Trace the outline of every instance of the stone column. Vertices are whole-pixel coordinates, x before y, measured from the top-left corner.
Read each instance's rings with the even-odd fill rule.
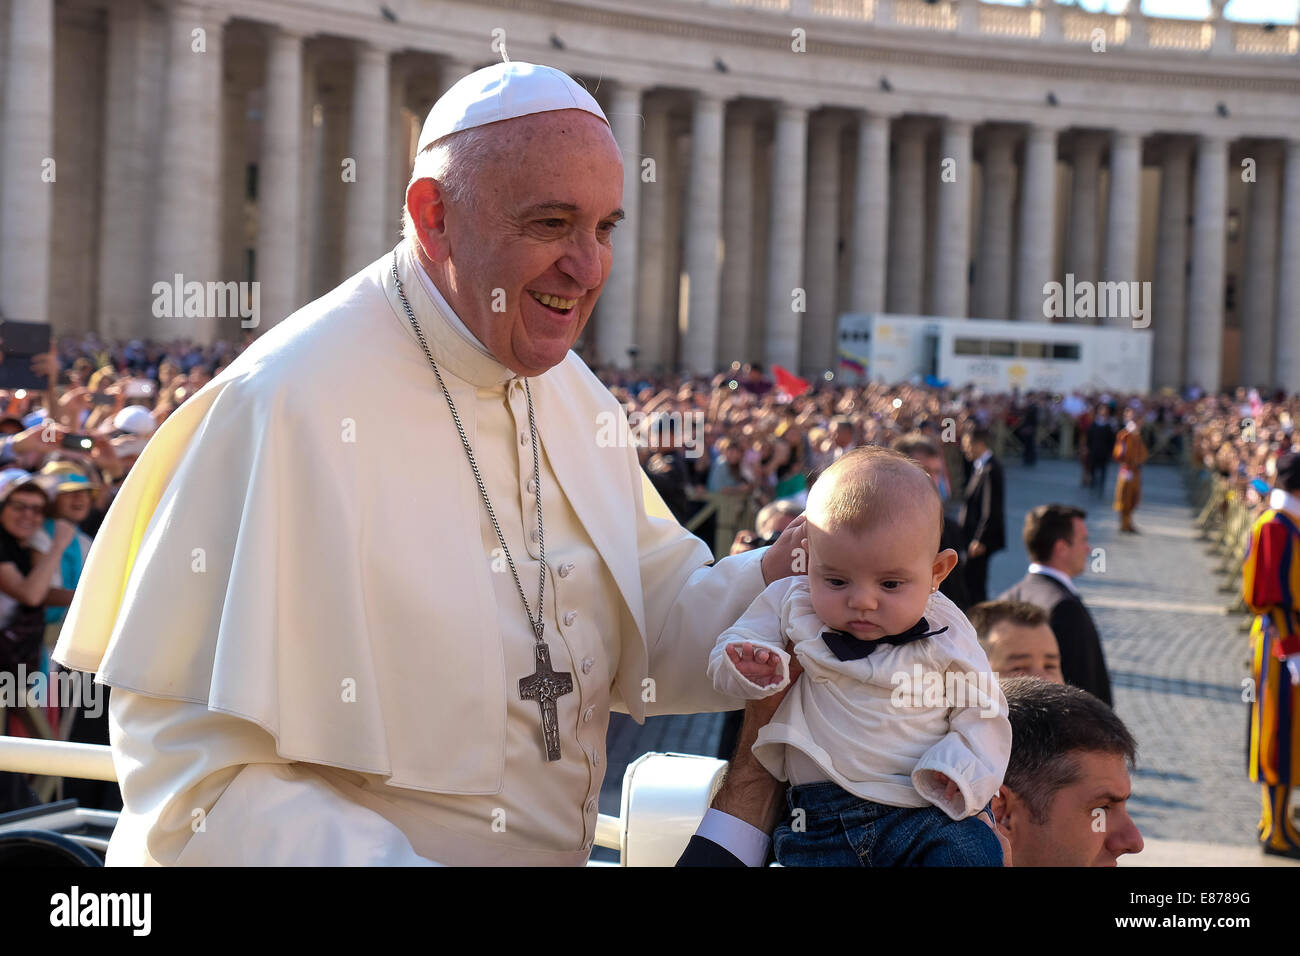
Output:
[[[316,265],[314,293],[318,296],[328,291],[349,274],[343,269],[343,256],[347,195],[353,184],[342,182],[340,174],[340,162],[349,152],[350,96],[346,89],[335,87],[321,90],[323,121],[320,135],[322,158],[321,162],[319,228],[311,237]]]
[[[596,330],[599,361],[625,367],[629,365],[628,349],[633,346],[637,299],[639,258],[638,227],[641,190],[641,173],[642,87],[621,81],[615,84],[608,118],[621,151],[623,163],[623,184],[622,205],[626,218],[613,232],[613,259],[610,274],[599,303],[599,324]]]
[[[692,372],[707,373],[716,372],[720,292],[722,201],[722,157],[725,110],[723,99],[700,92],[696,94],[693,114],[684,244],[685,269],[688,279],[687,313],[681,344],[681,366]]]
[[[46,165],[54,159],[54,95],[55,33],[53,0],[11,0],[8,28],[8,55],[5,70],[3,121],[3,165],[0,177],[0,314],[18,321],[50,322],[49,307],[53,192],[59,171]],[[53,172],[54,182],[44,178]]]
[[[1164,146],[1159,204],[1155,269],[1152,357],[1152,388],[1181,388],[1185,383],[1187,318],[1186,305],[1188,218],[1190,175],[1190,146],[1185,140],[1170,139]]]
[[[1085,132],[1076,135],[1073,154],[1069,229],[1066,252],[1067,272],[1075,276],[1076,281],[1096,282],[1100,273],[1098,262],[1098,211],[1100,160],[1102,141],[1096,133]]]
[[[243,281],[246,277],[246,236],[247,214],[245,200],[248,185],[247,160],[249,134],[247,101],[249,90],[240,77],[236,77],[227,83],[223,95],[224,124],[223,139],[227,151],[222,172],[225,200],[222,211],[222,245],[221,266],[223,274],[228,278]],[[108,270],[101,264],[101,276]],[[105,301],[103,297],[103,284],[101,280],[101,301]]]
[[[1198,139],[1189,305],[1187,367],[1187,381],[1213,393],[1219,389],[1224,321],[1223,307],[1227,185],[1227,140],[1220,136],[1203,136]]]
[[[1015,317],[1022,321],[1045,322],[1043,288],[1052,278],[1052,262],[1055,234],[1057,129],[1036,125],[1030,128],[1025,147],[1024,180],[1021,198],[1017,290]]]
[[[784,103],[778,105],[772,167],[770,236],[768,252],[767,320],[765,331],[765,359],[768,364],[779,364],[793,372],[800,367],[799,357],[801,313],[797,311],[796,290],[804,287],[802,275],[805,215],[805,171],[808,112],[805,107]]]
[[[299,189],[300,217],[297,290],[299,306],[315,298],[310,291],[314,264],[315,246],[307,240],[320,225],[320,173],[322,157],[315,150],[320,141],[316,135],[316,106],[320,100],[319,76],[321,69],[318,52],[310,42],[305,42],[303,47],[302,68],[303,95],[300,101],[299,111],[301,131]],[[323,122],[323,108],[320,116]]]
[[[645,157],[653,161],[648,174],[653,176],[643,184],[640,197],[641,223],[629,223],[629,229],[639,229],[638,242],[640,252],[637,286],[637,320],[633,342],[639,349],[637,364],[649,368],[665,361],[667,352],[664,330],[664,312],[668,306],[666,281],[669,239],[667,232],[668,197],[664,179],[670,159],[669,115],[660,103],[652,105],[643,101],[645,120],[643,139]]]
[[[894,205],[890,214],[890,250],[887,311],[900,314],[917,314],[921,313],[925,256],[925,131],[914,123],[901,122],[894,132],[896,145],[892,199]]]
[[[1300,392],[1300,140],[1289,140],[1286,145],[1283,181],[1277,298],[1275,383],[1289,393]]]
[[[301,108],[303,100],[303,45],[301,35],[273,27],[267,61],[265,106],[259,170],[257,262],[262,309],[267,327],[285,319],[302,304],[298,282],[301,249],[303,237],[300,185],[303,161]]]
[[[370,263],[392,246],[386,227],[389,218],[385,210],[388,169],[388,143],[389,51],[368,43],[358,43],[352,98],[352,114],[349,156],[355,163],[355,182],[347,182],[343,270],[345,276],[353,274]]]
[[[949,118],[944,121],[940,154],[940,168],[932,173],[931,181],[938,192],[938,205],[934,245],[935,255],[934,284],[932,294],[933,312],[940,317],[963,318],[968,316],[969,293],[969,225],[972,190],[972,123]]]
[[[168,9],[166,82],[164,96],[156,222],[154,228],[155,245],[150,282],[174,282],[178,273],[184,282],[219,281],[221,250],[222,156],[225,151],[220,140],[223,111],[223,19],[211,9],[180,1]],[[158,317],[153,326],[157,338],[188,336],[202,341],[216,336],[234,339],[243,331],[238,318]],[[262,310],[257,321],[277,320]],[[261,279],[263,269],[258,262],[255,278]]]
[[[1247,386],[1272,387],[1275,347],[1275,313],[1278,242],[1278,210],[1280,199],[1281,158],[1274,144],[1259,143],[1252,154],[1256,161],[1256,180],[1246,185],[1249,197],[1242,297],[1240,353],[1240,384]]]
[[[828,368],[834,368],[836,306],[838,281],[839,199],[842,121],[838,116],[819,117],[812,122],[808,163],[808,202],[804,275],[808,310],[802,323],[800,349],[801,368],[791,370],[804,376],[819,375]]]
[[[388,171],[386,193],[387,233],[394,243],[401,234],[405,192],[411,172],[411,158],[409,154],[409,130],[405,114],[407,95],[407,81],[411,66],[410,61],[400,61],[395,58],[390,62]]]
[[[160,70],[162,48],[139,2],[112,3],[106,10],[108,24],[103,166],[102,181],[113,186],[104,190],[98,254],[98,331],[107,339],[143,338],[151,334],[150,285],[145,279],[152,266],[152,213],[150,202],[156,181],[151,174],[149,158],[141,155],[141,143],[158,134],[152,123],[157,121],[161,90],[158,78],[141,69],[141,63],[151,63]],[[0,294],[0,310],[7,305]],[[242,216],[243,202],[236,204]],[[2,261],[11,261],[6,252]]]
[[[1133,282],[1138,280],[1138,252],[1140,221],[1140,186],[1142,147],[1141,135],[1125,131],[1116,131],[1113,136],[1111,147],[1107,226],[1107,238],[1103,277],[1108,282]],[[1134,315],[1107,316],[1103,324],[1131,327]]]
[[[1004,127],[995,127],[988,131],[985,142],[974,305],[973,317],[1002,320],[1008,319],[1011,291],[1011,271],[1016,174],[1014,159],[1016,133]]]
[[[746,360],[751,349],[750,324],[753,305],[753,265],[755,218],[754,201],[756,152],[755,148],[756,132],[754,118],[750,112],[730,107],[726,130],[723,220],[724,249],[719,346],[719,364]]]
[[[889,165],[890,117],[877,113],[866,113],[859,121],[852,252],[850,310],[859,313],[876,313],[885,311],[887,242],[889,218]]]

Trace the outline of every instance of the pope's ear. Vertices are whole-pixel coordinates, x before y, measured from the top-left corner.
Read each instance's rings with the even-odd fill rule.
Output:
[[[440,187],[436,181],[427,177],[414,180],[409,184],[406,195],[406,207],[413,224],[416,238],[427,259],[436,262],[445,261],[450,251],[446,238],[445,221],[445,210]]]

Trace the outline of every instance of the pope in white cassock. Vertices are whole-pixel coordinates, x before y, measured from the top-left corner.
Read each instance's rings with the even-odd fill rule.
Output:
[[[691,713],[743,706],[714,692],[705,670],[710,648],[769,582],[788,573],[799,521],[771,548],[710,563],[708,547],[678,525],[640,469],[622,409],[570,348],[582,331],[609,273],[623,180],[621,154],[597,102],[563,72],[514,61],[480,70],[459,81],[430,111],[406,198],[407,235],[395,249],[268,332],[164,422],[130,474],[94,543],[54,657],[111,685],[110,734],[125,807],[107,853],[109,864],[583,864],[593,847],[609,713]]]

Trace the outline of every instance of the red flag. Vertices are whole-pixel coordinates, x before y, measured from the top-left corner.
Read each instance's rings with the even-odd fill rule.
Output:
[[[773,365],[773,371],[776,381],[777,388],[792,398],[801,395],[810,388],[810,383],[792,374],[779,365]]]

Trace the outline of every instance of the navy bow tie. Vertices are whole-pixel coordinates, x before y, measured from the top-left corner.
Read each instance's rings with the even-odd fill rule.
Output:
[[[885,636],[875,640],[862,640],[846,632],[832,629],[824,630],[821,637],[839,661],[849,661],[858,660],[868,656],[879,644],[902,645],[943,633],[948,630],[947,626],[931,632],[927,620],[923,617],[912,628],[900,634]]]

